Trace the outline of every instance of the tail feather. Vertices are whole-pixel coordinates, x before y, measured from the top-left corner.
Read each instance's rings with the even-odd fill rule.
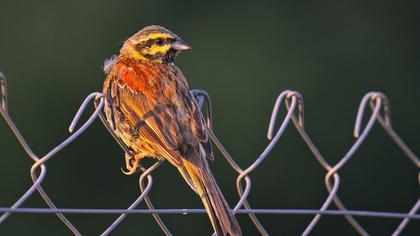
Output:
[[[227,235],[238,236],[242,235],[240,227],[229,206],[223,196],[209,168],[205,158],[196,157],[196,158],[183,159],[183,166],[178,168],[179,170],[188,183],[200,196],[209,216],[212,225],[218,236]],[[193,160],[199,158],[202,160]]]

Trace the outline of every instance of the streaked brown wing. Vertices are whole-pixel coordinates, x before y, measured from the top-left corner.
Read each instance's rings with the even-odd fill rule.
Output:
[[[178,98],[184,100],[185,106],[188,111],[189,115],[191,118],[189,126],[190,126],[192,131],[194,135],[201,143],[206,153],[208,158],[212,160],[214,159],[211,142],[209,138],[208,139],[207,128],[206,123],[198,105],[189,90],[189,87],[181,71],[177,68],[175,68],[177,72],[178,84],[178,90],[183,91],[177,94],[182,94],[182,97]]]
[[[175,70],[173,75],[183,77],[175,79],[159,85],[162,88],[154,93],[139,91],[128,86],[124,81],[134,76],[139,77],[133,70],[116,70],[108,76],[112,76],[109,81],[108,88],[104,88],[112,98],[116,127],[121,130],[120,134],[130,136],[131,141],[126,145],[132,146],[136,149],[149,147],[154,150],[141,150],[152,157],[154,153],[162,156],[174,164],[179,165],[182,163],[181,155],[179,151],[180,146],[186,144],[195,146],[200,142],[204,144],[208,144],[208,140],[204,120],[189,92],[186,82],[179,70]],[[207,153],[207,145],[203,145]],[[122,71],[126,72],[124,74],[118,73]],[[146,143],[149,145],[141,145]]]
[[[192,117],[191,127],[194,134],[200,141],[206,153],[208,158],[212,160],[214,159],[214,157],[210,140],[208,137],[206,128],[206,124],[198,105],[191,94],[192,93],[187,93],[189,94],[183,97],[183,98]]]

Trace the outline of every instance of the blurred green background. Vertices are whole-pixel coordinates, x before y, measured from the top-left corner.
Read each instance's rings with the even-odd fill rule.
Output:
[[[167,27],[192,45],[193,50],[178,56],[177,62],[193,88],[205,89],[211,94],[214,104],[215,131],[243,169],[251,164],[268,143],[265,137],[271,110],[277,95],[285,89],[296,89],[304,95],[307,131],[331,165],[339,161],[355,140],[352,134],[356,111],[361,98],[368,91],[383,91],[391,100],[394,127],[414,152],[419,153],[420,51],[420,1],[262,1],[242,2],[211,1],[207,2],[181,1],[24,1],[1,0],[0,5],[0,68],[8,77],[10,114],[35,152],[42,156],[69,135],[67,129],[79,105],[89,93],[101,90],[104,75],[101,68],[104,59],[118,52],[125,39],[146,25],[157,24]],[[57,206],[65,208],[126,208],[139,196],[138,175],[124,176],[119,169],[123,166],[123,152],[97,120],[83,135],[47,163],[48,171],[43,185]],[[377,124],[356,155],[340,172],[342,183],[339,193],[348,209],[407,212],[419,198],[418,171]],[[289,127],[269,157],[250,175],[254,183],[248,200],[254,208],[319,208],[327,195],[323,178],[325,173],[293,128]],[[11,206],[31,184],[29,169],[32,164],[4,122],[0,120],[0,207]],[[165,164],[154,173],[155,183],[150,195],[157,208],[202,208],[201,202],[169,164]],[[71,235],[55,215],[16,214],[0,225],[0,235]],[[171,215],[162,217],[174,235],[209,235],[211,228],[206,215]],[[312,216],[262,215],[259,219],[272,235],[299,235],[311,220]],[[151,216],[131,215],[114,230],[113,235],[163,235]],[[227,199],[232,205],[238,199],[234,185],[236,175],[218,153],[211,167]],[[84,235],[98,235],[115,219],[116,215],[67,215]],[[325,216],[315,228],[312,235],[353,235],[357,234],[342,217]],[[398,226],[400,220],[366,218],[359,217],[359,222],[374,235],[388,235]],[[258,235],[247,216],[239,217],[245,235]],[[36,192],[23,207],[47,207]],[[420,221],[409,223],[404,235],[420,235]]]

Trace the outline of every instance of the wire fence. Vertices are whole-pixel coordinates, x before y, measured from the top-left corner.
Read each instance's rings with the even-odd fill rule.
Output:
[[[377,92],[369,92],[362,98],[357,114],[354,130],[355,142],[343,157],[333,166],[326,161],[305,130],[304,123],[304,103],[301,94],[296,91],[286,90],[279,95],[274,106],[268,128],[267,136],[270,141],[268,145],[250,166],[244,169],[239,166],[224,147],[212,130],[212,106],[210,97],[207,92],[200,90],[191,90],[200,107],[205,110],[208,132],[214,144],[218,148],[234,171],[238,173],[236,184],[239,199],[232,211],[236,214],[247,214],[261,235],[270,235],[255,215],[262,214],[280,214],[313,215],[312,219],[303,231],[301,235],[309,235],[324,215],[330,215],[343,216],[359,235],[369,235],[365,228],[353,217],[356,216],[382,218],[396,218],[402,220],[392,235],[400,235],[407,226],[411,220],[420,220],[420,214],[416,214],[420,207],[420,198],[414,199],[412,208],[407,213],[393,212],[359,211],[348,210],[337,194],[340,184],[339,171],[350,161],[354,154],[365,140],[375,123],[379,123],[395,143],[417,168],[420,168],[420,161],[394,130],[392,126],[389,101],[383,93]],[[205,214],[205,209],[155,209],[148,194],[153,185],[152,172],[160,166],[162,162],[157,162],[148,168],[140,167],[142,173],[139,179],[141,194],[127,209],[68,209],[58,208],[46,193],[41,185],[46,176],[46,163],[81,134],[99,117],[104,125],[125,152],[129,154],[130,150],[116,136],[108,124],[102,112],[107,95],[96,92],[88,95],[79,108],[69,128],[71,135],[42,157],[35,154],[23,137],[8,113],[7,92],[7,86],[5,76],[0,71],[1,99],[0,113],[29,157],[34,161],[30,173],[33,183],[23,195],[10,207],[1,207],[0,225],[13,213],[42,214],[55,214],[74,235],[82,235],[76,227],[68,220],[64,214],[119,214],[119,217],[107,227],[101,235],[108,235],[123,221],[128,214],[150,214],[166,235],[173,235],[161,218],[161,214]],[[253,209],[247,199],[251,189],[251,179],[248,175],[257,168],[270,153],[283,134],[286,128],[290,125],[294,126],[313,155],[325,171],[325,187],[329,194],[319,209]],[[38,192],[49,208],[19,208],[34,192]],[[95,110],[80,128],[76,128],[79,120],[85,110],[93,102]],[[362,121],[367,109],[372,110],[366,126],[362,127]],[[281,118],[277,115],[283,103],[287,112],[285,116]],[[139,204],[144,201],[149,209],[136,209]],[[279,129],[275,130],[276,120],[282,120]],[[339,210],[328,210],[333,204]]]

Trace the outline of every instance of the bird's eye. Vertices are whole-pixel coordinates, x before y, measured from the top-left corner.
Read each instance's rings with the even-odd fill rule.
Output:
[[[158,45],[162,45],[164,43],[163,39],[159,38],[157,38],[156,40],[155,38],[155,43]]]

